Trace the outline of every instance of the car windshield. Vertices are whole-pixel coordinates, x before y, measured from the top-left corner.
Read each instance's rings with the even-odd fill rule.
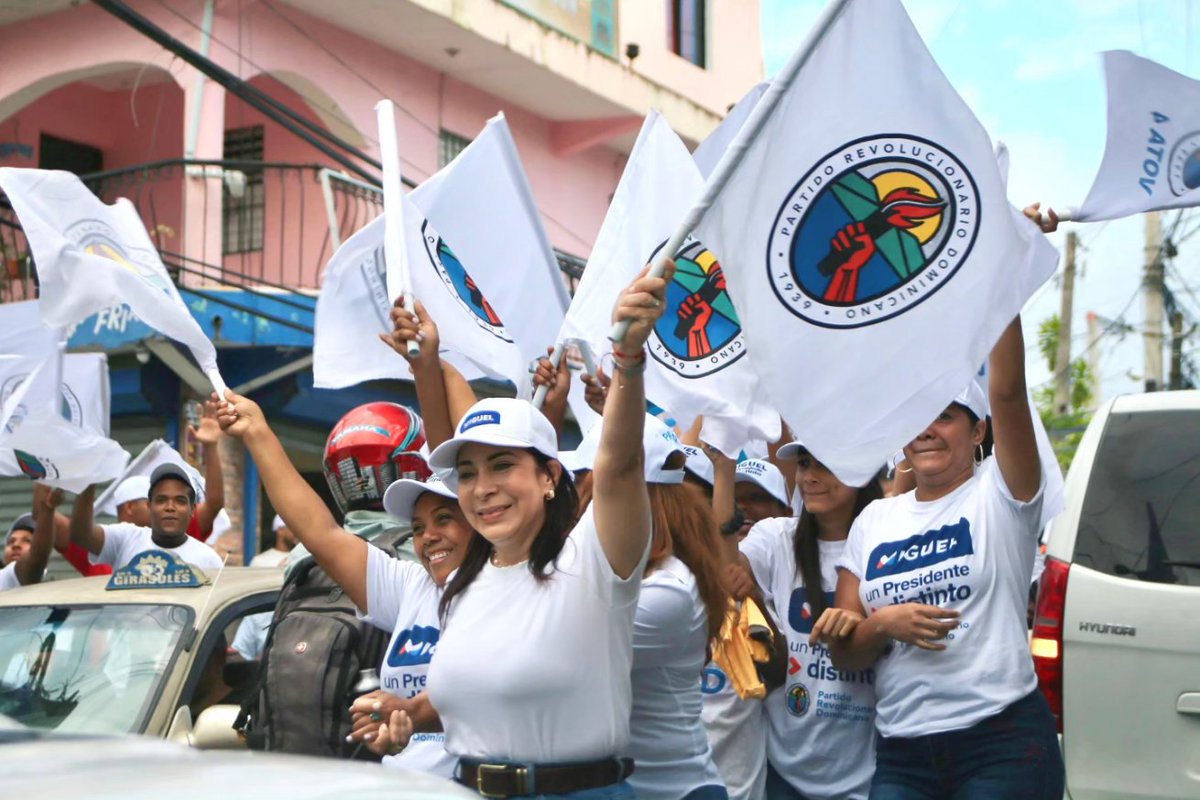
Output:
[[[1088,480],[1080,521],[1074,561],[1112,575],[1158,583],[1200,586],[1200,466],[1200,412],[1185,409],[1153,412],[1114,414],[1109,418]]]
[[[0,607],[0,713],[31,727],[77,733],[139,733],[186,627],[191,625],[192,611],[182,606],[112,605],[104,606]]]

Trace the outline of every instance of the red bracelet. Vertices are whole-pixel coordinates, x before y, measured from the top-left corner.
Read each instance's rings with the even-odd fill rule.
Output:
[[[646,357],[646,352],[644,348],[640,350],[637,354],[626,354],[621,352],[614,348],[611,352],[614,358],[618,358],[630,360],[644,360]]]

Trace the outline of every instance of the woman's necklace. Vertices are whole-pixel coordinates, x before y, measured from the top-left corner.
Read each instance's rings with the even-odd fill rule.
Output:
[[[502,569],[521,565],[528,561],[527,557],[516,562],[510,563],[505,563],[500,560],[495,552],[493,552],[490,557],[490,562],[494,567]]]

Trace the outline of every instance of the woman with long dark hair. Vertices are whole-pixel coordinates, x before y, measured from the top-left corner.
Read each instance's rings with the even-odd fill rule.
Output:
[[[796,459],[796,484],[803,506],[800,516],[765,519],[755,525],[739,546],[766,601],[787,639],[790,666],[785,684],[766,698],[768,771],[766,793],[768,800],[815,800],[829,798],[866,798],[872,770],[873,716],[874,707],[873,674],[870,668],[846,673],[834,668],[825,642],[817,639],[848,635],[854,621],[832,606],[836,581],[835,564],[844,549],[853,521],[869,503],[883,496],[875,480],[860,488],[844,485],[798,441],[779,449],[780,460]]]

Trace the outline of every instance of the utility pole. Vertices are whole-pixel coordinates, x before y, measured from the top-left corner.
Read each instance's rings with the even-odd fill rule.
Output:
[[[1062,416],[1070,411],[1070,382],[1071,378],[1070,357],[1072,332],[1073,298],[1076,262],[1077,234],[1073,231],[1069,231],[1066,238],[1066,252],[1061,289],[1061,302],[1055,366],[1056,386],[1054,404],[1056,415]]]
[[[1184,389],[1182,370],[1182,353],[1184,336],[1183,331],[1183,313],[1177,310],[1170,315],[1170,323],[1172,332],[1169,389],[1174,390]]]
[[[1151,211],[1145,215],[1145,234],[1143,288],[1145,296],[1144,367],[1145,392],[1159,391],[1163,385],[1163,237],[1160,211]]]
[[[1087,328],[1088,344],[1086,357],[1092,380],[1092,404],[1088,410],[1094,412],[1102,400],[1101,393],[1100,350],[1099,340],[1100,336],[1100,321],[1098,315],[1093,312],[1087,312]]]

